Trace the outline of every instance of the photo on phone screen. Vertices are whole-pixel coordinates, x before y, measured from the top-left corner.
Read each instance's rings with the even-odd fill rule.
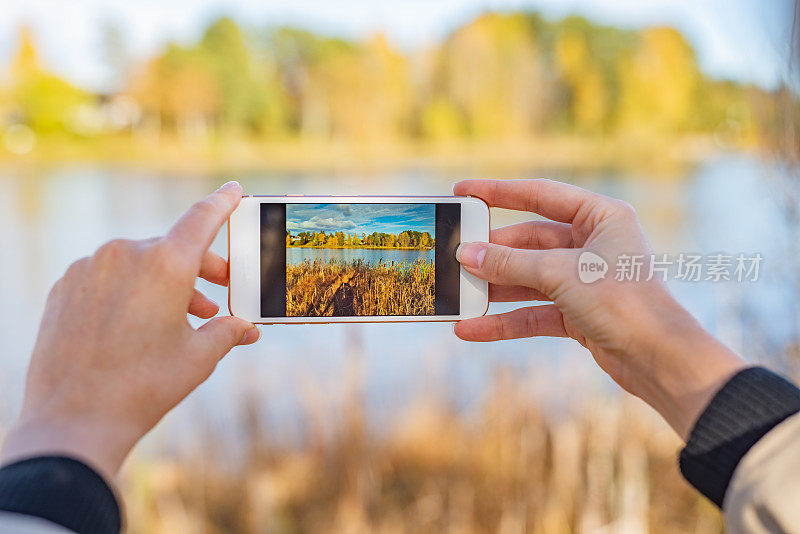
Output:
[[[313,203],[261,203],[261,317],[323,317],[459,315],[459,265],[455,258],[455,250],[460,240],[460,203],[395,203],[375,204],[361,203],[339,204]]]

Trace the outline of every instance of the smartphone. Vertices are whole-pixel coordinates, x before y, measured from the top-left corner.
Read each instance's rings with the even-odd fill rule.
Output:
[[[484,315],[488,307],[488,283],[463,270],[454,255],[461,241],[489,241],[489,207],[480,199],[469,197],[424,197],[300,196],[245,196],[229,220],[229,308],[232,315],[260,324],[295,323],[452,321]]]

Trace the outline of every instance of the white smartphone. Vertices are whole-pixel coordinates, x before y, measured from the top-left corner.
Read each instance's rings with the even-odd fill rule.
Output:
[[[229,221],[229,308],[232,315],[260,324],[282,323],[453,321],[484,315],[488,307],[488,283],[463,270],[454,255],[461,241],[489,241],[489,207],[480,199],[469,197],[290,196],[245,196]]]

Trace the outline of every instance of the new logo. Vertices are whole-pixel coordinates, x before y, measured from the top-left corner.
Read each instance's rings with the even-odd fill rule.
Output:
[[[589,251],[583,251],[579,257],[578,266],[578,273],[580,281],[587,284],[590,284],[604,278],[608,271],[608,264],[601,256]]]

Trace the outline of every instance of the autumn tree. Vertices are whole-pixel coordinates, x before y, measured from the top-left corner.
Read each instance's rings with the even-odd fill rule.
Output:
[[[574,123],[576,130],[584,132],[596,132],[600,131],[607,116],[610,103],[602,73],[599,68],[593,61],[585,38],[581,32],[567,31],[559,36],[556,46],[556,56],[563,76],[567,83],[569,92],[571,117]]]
[[[380,33],[363,40],[337,38],[294,28],[243,29],[228,17],[213,21],[197,44],[170,45],[135,76],[130,90],[152,120],[163,128],[185,131],[208,129],[223,134],[246,135],[261,139],[290,136],[303,140],[355,142],[398,142],[412,137],[440,141],[464,138],[518,140],[540,135],[578,134],[584,136],[649,133],[663,138],[693,131],[709,132],[736,124],[747,129],[748,90],[740,85],[715,82],[700,73],[691,47],[677,31],[669,28],[626,30],[600,25],[577,16],[552,21],[533,13],[485,13],[455,29],[441,45],[413,54],[404,54]]]
[[[444,45],[443,72],[443,83],[445,94],[465,115],[470,133],[477,137],[493,137],[526,136],[536,132],[541,124],[542,100],[545,87],[539,51],[533,29],[523,14],[485,14],[455,32]]]
[[[697,90],[700,76],[693,50],[681,35],[672,28],[645,29],[641,34],[636,49],[628,56],[623,57],[620,62],[619,75],[621,95],[618,121],[621,129],[631,131],[647,131],[674,134],[686,131],[692,123],[692,114],[697,112]]]
[[[92,100],[88,94],[46,70],[40,62],[32,32],[29,27],[23,26],[20,30],[16,49],[11,64],[12,85],[9,96],[11,105],[18,111],[17,120],[26,124],[38,133],[47,134],[75,130],[72,122],[80,106],[87,104]]]
[[[305,31],[281,27],[270,38],[277,62],[284,74],[288,91],[292,99],[299,131],[305,137],[369,140],[401,137],[405,135],[411,107],[407,59],[380,34],[363,43],[315,35]]]
[[[263,58],[261,62],[256,62],[243,32],[231,18],[223,17],[212,24],[206,31],[198,47],[198,51],[207,63],[210,72],[214,77],[221,96],[220,123],[224,126],[236,129],[247,129],[263,133],[275,133],[283,127],[284,115],[284,98],[283,91],[278,79],[279,75],[275,64]]]

